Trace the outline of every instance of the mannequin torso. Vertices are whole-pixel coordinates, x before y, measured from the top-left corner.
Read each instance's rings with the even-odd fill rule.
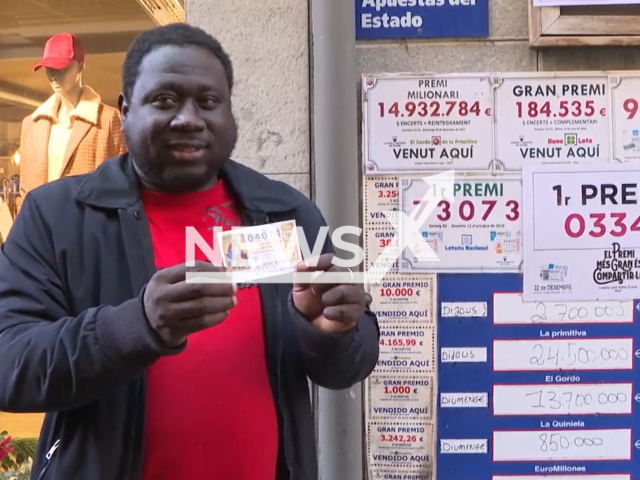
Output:
[[[52,119],[51,127],[48,146],[48,181],[52,181],[60,178],[62,171],[66,149],[73,126],[73,120],[72,115],[79,100],[82,94],[82,88],[78,86],[78,92],[62,92],[60,95],[60,103],[56,118]],[[74,101],[69,98],[78,98]]]
[[[122,134],[119,112],[116,108],[103,104],[100,95],[89,86],[83,84],[82,79],[84,64],[74,59],[64,67],[56,68],[46,66],[47,77],[54,94],[33,113],[23,119],[20,146],[21,161],[20,170],[20,191],[23,198],[34,188],[68,175],[80,175],[92,172],[104,161],[125,152],[126,148]]]

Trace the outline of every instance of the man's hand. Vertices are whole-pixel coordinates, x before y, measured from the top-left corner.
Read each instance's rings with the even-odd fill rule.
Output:
[[[294,306],[316,327],[326,333],[338,334],[346,332],[355,327],[365,310],[365,297],[362,285],[356,284],[342,284],[315,283],[311,284],[294,284],[292,292]],[[302,262],[296,267],[299,272],[346,272],[350,270],[332,264],[333,254],[320,255],[316,267],[311,267]],[[317,279],[322,280],[322,273]]]
[[[231,283],[186,283],[186,272],[226,272],[225,267],[218,267],[206,262],[196,262],[195,267],[188,267],[183,264],[161,270],[155,273],[147,285],[144,295],[144,306],[147,317],[153,329],[167,346],[176,347],[182,344],[190,334],[217,325],[227,318],[230,309],[236,305],[237,301],[235,297],[237,287]]]

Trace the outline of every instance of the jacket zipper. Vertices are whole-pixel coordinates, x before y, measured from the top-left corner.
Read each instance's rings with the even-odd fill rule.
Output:
[[[43,479],[51,464],[51,459],[59,447],[60,439],[57,439],[53,446],[48,451],[45,456],[45,464],[42,469],[39,475],[37,480],[41,480]]]

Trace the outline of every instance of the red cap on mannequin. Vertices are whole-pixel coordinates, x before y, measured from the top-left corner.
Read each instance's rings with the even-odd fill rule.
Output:
[[[81,43],[73,34],[63,33],[52,36],[48,39],[45,45],[43,57],[33,68],[34,72],[43,67],[47,67],[55,69],[63,69],[68,67],[74,59],[84,63],[85,55],[84,49]]]

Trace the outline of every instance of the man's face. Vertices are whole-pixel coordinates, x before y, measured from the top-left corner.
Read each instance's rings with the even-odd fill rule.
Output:
[[[139,75],[129,99],[120,97],[120,106],[127,147],[145,187],[160,191],[173,192],[186,192],[200,190],[214,183],[218,170],[229,157],[235,146],[237,135],[236,123],[232,113],[230,93],[222,64],[210,51],[194,46],[162,46],[147,55],[140,66]]]
[[[50,85],[54,93],[67,93],[75,89],[79,85],[82,71],[82,66],[78,61],[73,61],[69,66],[64,69],[54,69],[46,66],[46,74]]]

